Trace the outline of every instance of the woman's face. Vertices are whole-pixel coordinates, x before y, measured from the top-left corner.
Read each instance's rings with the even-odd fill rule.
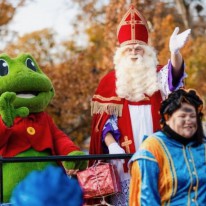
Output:
[[[196,114],[195,107],[187,103],[182,103],[181,107],[172,114],[166,122],[170,127],[173,130],[180,135],[186,138],[191,138],[195,133],[197,129],[197,118]]]

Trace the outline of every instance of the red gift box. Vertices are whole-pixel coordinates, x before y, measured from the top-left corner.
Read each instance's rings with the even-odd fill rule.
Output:
[[[77,174],[77,178],[81,187],[83,190],[85,199],[105,196],[110,195],[121,192],[121,188],[119,176],[118,175],[116,166],[109,163],[98,162],[98,163],[93,165],[93,166],[87,168],[86,170],[80,171]]]

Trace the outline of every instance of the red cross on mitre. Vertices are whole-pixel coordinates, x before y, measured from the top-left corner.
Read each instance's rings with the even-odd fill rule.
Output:
[[[148,28],[147,23],[145,19],[142,15],[134,6],[135,5],[131,5],[129,9],[125,14],[122,19],[118,27],[117,31],[117,35],[120,46],[122,46],[130,44],[147,44],[148,42]]]

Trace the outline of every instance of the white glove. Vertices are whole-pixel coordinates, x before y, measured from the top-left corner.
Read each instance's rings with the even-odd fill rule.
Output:
[[[125,154],[125,153],[124,149],[120,147],[117,143],[118,142],[113,142],[115,143],[112,143],[108,146],[109,154]]]
[[[117,143],[118,142],[113,142],[115,143],[112,143],[108,146],[109,154],[125,154],[125,153],[124,149],[120,147]],[[124,159],[114,159],[116,160],[111,160],[111,163],[116,165],[117,167],[118,172],[120,173],[124,173],[123,170]]]
[[[187,30],[179,34],[177,34],[179,31],[179,27],[176,27],[172,35],[171,35],[169,44],[170,52],[174,54],[178,53],[179,49],[181,49],[185,44],[186,43],[191,32],[191,29],[187,29]]]

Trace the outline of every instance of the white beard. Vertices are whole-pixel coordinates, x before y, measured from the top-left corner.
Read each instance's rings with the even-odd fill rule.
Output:
[[[150,47],[141,45],[144,49],[144,53],[143,57],[138,55],[138,59],[135,61],[131,60],[131,56],[125,54],[125,48],[118,48],[114,57],[114,61],[116,73],[116,92],[119,97],[124,98],[130,101],[136,102],[144,99],[145,95],[151,96],[155,92],[159,90],[157,79],[157,71],[156,73],[157,60],[155,51]]]

